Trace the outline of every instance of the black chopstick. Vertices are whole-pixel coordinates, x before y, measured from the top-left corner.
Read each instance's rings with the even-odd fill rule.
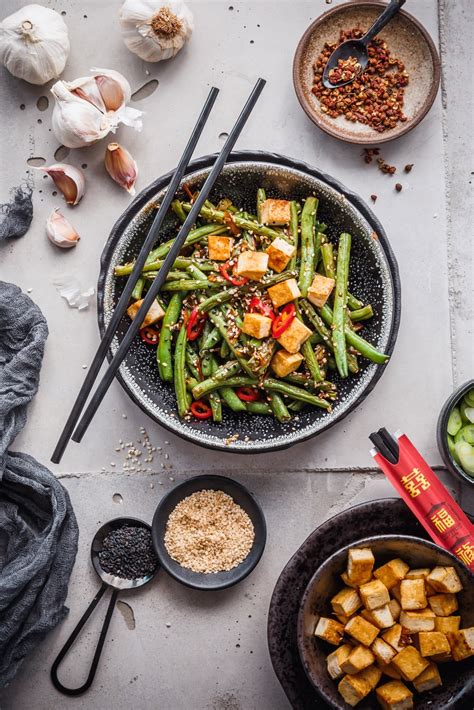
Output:
[[[244,107],[227,139],[174,242],[157,275],[153,281],[137,314],[128,329],[126,334],[89,403],[72,437],[73,441],[80,442],[122,362],[146,315],[164,283],[168,272],[179,254],[189,232],[199,216],[200,211],[221,171],[236,141],[239,136],[265,85],[266,81],[260,78],[256,83]]]
[[[179,163],[172,177],[157,213],[139,254],[116,307],[109,322],[69,416],[51,458],[52,463],[59,463],[91,391],[98,374],[119,324],[129,304],[130,297],[144,266],[149,253],[155,242],[172,201],[186,170],[219,92],[218,88],[212,87],[192,132]]]

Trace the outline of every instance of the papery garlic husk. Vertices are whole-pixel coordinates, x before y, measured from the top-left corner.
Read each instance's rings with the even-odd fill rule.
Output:
[[[60,212],[58,207],[53,210],[48,218],[46,225],[46,232],[49,240],[55,245],[61,248],[70,248],[75,246],[80,239],[78,233],[65,217]]]
[[[63,195],[67,204],[73,205],[77,205],[83,196],[85,189],[85,177],[82,170],[74,166],[63,163],[59,163],[46,167],[39,167],[35,169],[46,172],[53,180],[58,189]]]
[[[75,276],[66,273],[54,279],[53,283],[61,297],[63,297],[67,302],[69,307],[77,309],[80,311],[88,308],[90,304],[90,301],[95,292],[93,287],[84,290],[77,278]]]
[[[18,11],[7,17],[0,24],[0,61],[12,75],[33,84],[42,85],[59,76],[64,68],[69,54],[70,46],[68,35],[68,28],[60,14],[54,10],[35,4],[22,7]]]
[[[128,151],[124,147],[117,143],[110,143],[107,147],[105,158],[105,166],[111,178],[132,195],[135,195],[135,184],[138,174],[138,170],[136,162]]]
[[[56,137],[64,145],[70,148],[77,148],[93,144],[115,130],[121,122],[140,131],[142,124],[141,117],[143,112],[126,105],[131,95],[131,89],[127,80],[117,71],[106,69],[92,69],[93,75],[89,77],[81,77],[71,82],[57,81],[51,89],[55,102],[52,118],[52,126]]]
[[[124,41],[128,49],[145,61],[155,62],[174,57],[190,38],[194,27],[193,16],[186,4],[180,0],[125,0],[119,12],[120,22]]]

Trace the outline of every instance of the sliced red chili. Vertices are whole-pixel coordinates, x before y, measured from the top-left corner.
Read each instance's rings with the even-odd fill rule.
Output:
[[[186,194],[191,202],[195,201],[194,200],[194,195],[187,184],[183,184],[183,189]]]
[[[296,309],[294,303],[287,303],[283,308],[278,314],[275,319],[272,325],[272,336],[275,338],[279,338],[288,328],[290,326],[296,315]]]
[[[201,334],[203,330],[205,322],[207,318],[207,314],[200,311],[196,306],[192,311],[187,322],[186,329],[187,327],[187,339],[191,341],[196,340]]]
[[[250,302],[249,307],[249,312],[254,313],[260,313],[265,316],[271,318],[272,322],[275,320],[276,316],[271,306],[265,303],[257,296],[253,296]]]
[[[156,326],[147,326],[139,330],[140,336],[143,342],[150,345],[157,345],[159,340],[160,329]]]
[[[236,264],[231,260],[219,266],[219,270],[222,276],[230,283],[235,286],[242,286],[250,280],[246,277],[235,276],[233,270]],[[232,266],[232,274],[233,275],[229,274],[229,270]]]
[[[245,387],[240,387],[236,389],[236,393],[240,400],[247,402],[253,402],[259,400],[259,392],[254,388],[247,386],[243,386]]]
[[[225,210],[223,220],[226,225],[233,236],[240,236],[241,232],[240,228],[236,224],[231,213],[227,210]]]
[[[201,400],[195,400],[190,406],[190,410],[194,417],[202,420],[207,419],[212,416],[212,412],[211,408],[208,404]]]

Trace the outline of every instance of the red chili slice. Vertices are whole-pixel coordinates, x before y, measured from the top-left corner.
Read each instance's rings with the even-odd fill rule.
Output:
[[[155,326],[147,326],[139,330],[140,337],[144,343],[151,345],[157,345],[159,340],[160,329]]]
[[[219,270],[222,276],[234,286],[242,286],[250,280],[246,277],[240,277],[233,275],[228,274],[229,268],[236,266],[233,261],[229,261],[219,266]]]
[[[192,202],[194,201],[194,195],[187,184],[184,184],[183,187],[184,192],[186,193],[191,203]]]
[[[283,308],[278,314],[275,319],[272,325],[272,336],[277,339],[286,331],[291,324],[294,319],[296,315],[296,309],[294,303],[287,303]]]
[[[187,327],[187,339],[191,341],[196,340],[201,334],[203,330],[205,322],[207,318],[207,314],[200,311],[196,306],[192,311],[187,322],[186,329]]]
[[[275,320],[276,316],[273,310],[269,305],[265,303],[257,296],[253,296],[250,302],[249,306],[249,310],[252,314],[256,312],[268,317],[273,321]]]
[[[254,388],[247,386],[243,386],[245,387],[240,387],[236,389],[236,393],[240,400],[247,402],[253,402],[259,400],[259,392]]]
[[[207,419],[212,416],[212,412],[211,408],[208,404],[201,400],[193,401],[190,407],[190,410],[194,417],[202,420]]]
[[[233,236],[238,236],[241,234],[241,230],[239,228],[236,224],[231,214],[227,209],[224,213],[224,222]]]

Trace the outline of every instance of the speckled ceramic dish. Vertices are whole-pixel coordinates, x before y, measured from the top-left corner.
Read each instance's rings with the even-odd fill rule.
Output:
[[[302,663],[308,677],[317,691],[331,707],[340,710],[351,710],[338,692],[337,681],[333,681],[327,673],[326,656],[335,648],[314,637],[314,629],[319,617],[333,614],[329,601],[343,586],[339,575],[346,570],[348,550],[354,545],[350,544],[342,547],[325,561],[316,571],[309,582],[301,600],[297,628],[298,646]],[[474,577],[455,556],[430,541],[408,535],[379,535],[358,540],[356,545],[370,548],[374,555],[377,567],[394,558],[401,558],[413,568],[443,566],[454,566],[463,584],[463,590],[457,595],[463,628],[472,626],[474,622]],[[428,692],[414,694],[414,708],[451,708],[459,700],[465,697],[465,686],[469,686],[469,677],[473,669],[473,658],[464,661],[441,664],[440,669],[443,685]],[[357,705],[360,710],[370,710],[376,702],[373,693]]]
[[[365,301],[373,304],[375,315],[364,329],[364,336],[381,350],[391,354],[395,343],[400,318],[400,285],[397,264],[382,225],[363,201],[334,179],[307,165],[279,155],[256,152],[233,153],[210,196],[214,202],[225,196],[244,209],[254,210],[257,187],[263,186],[270,197],[302,199],[314,191],[320,199],[318,217],[329,225],[328,236],[334,241],[343,230],[353,234],[350,284],[352,292]],[[339,395],[331,413],[309,409],[300,413],[298,419],[282,425],[270,417],[234,413],[224,410],[223,423],[180,420],[177,414],[173,388],[162,383],[158,375],[154,351],[136,338],[118,374],[119,381],[130,396],[152,419],[179,435],[197,444],[212,448],[245,453],[263,452],[287,447],[317,434],[339,421],[361,403],[375,385],[385,368],[361,359],[361,372],[342,381],[335,378]],[[115,225],[103,252],[98,288],[98,316],[101,335],[118,299],[124,281],[114,277],[114,265],[129,261],[136,256],[170,176],[166,175],[145,189],[133,202]],[[200,188],[216,156],[208,156],[191,163],[186,181],[193,191]],[[177,221],[173,214],[164,222],[163,240],[176,235]],[[128,325],[128,318],[124,317],[109,353],[115,353]]]
[[[308,28],[299,42],[295,55],[293,69],[293,80],[299,102],[310,119],[320,128],[330,135],[349,142],[367,145],[381,144],[405,134],[417,125],[424,117],[432,106],[439,87],[440,77],[440,61],[434,44],[430,36],[418,20],[404,11],[400,11],[380,33],[380,37],[385,40],[392,54],[403,61],[409,76],[409,83],[406,88],[404,111],[408,121],[398,123],[395,128],[379,133],[369,126],[359,123],[352,123],[342,116],[334,120],[321,111],[319,101],[311,91],[313,83],[313,63],[321,51],[325,43],[338,41],[341,29],[357,28],[367,30],[386,5],[382,2],[361,2],[347,3],[333,7],[314,21]]]

